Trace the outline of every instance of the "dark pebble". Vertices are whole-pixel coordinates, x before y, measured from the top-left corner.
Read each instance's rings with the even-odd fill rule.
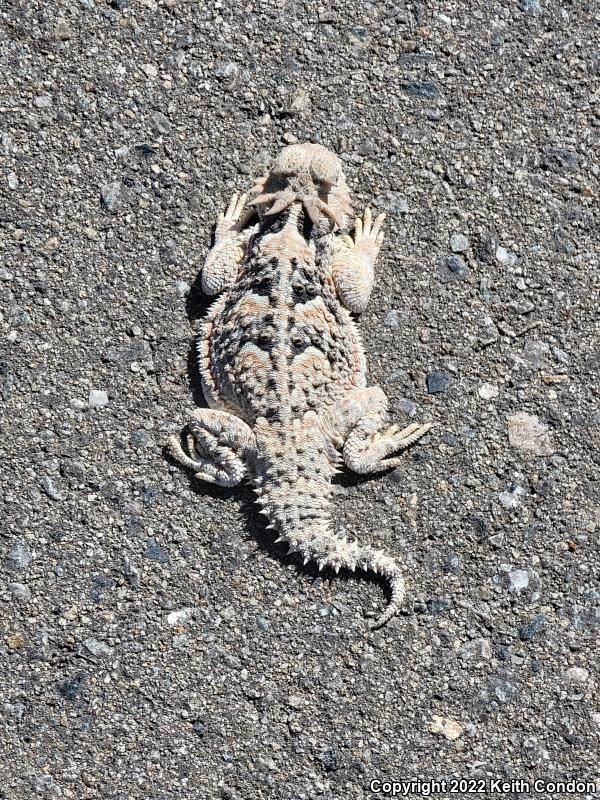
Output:
[[[66,460],[61,463],[60,468],[60,473],[64,478],[68,479],[69,483],[74,483],[83,482],[85,475],[85,467],[81,462],[73,460]]]
[[[59,687],[59,691],[62,696],[69,700],[74,700],[78,696],[84,685],[86,676],[84,672],[78,672],[73,676],[64,681]]]
[[[493,263],[495,259],[495,256],[499,241],[496,235],[491,232],[487,231],[480,235],[479,239],[475,248],[475,253],[478,260],[483,263]]]
[[[430,614],[437,614],[442,613],[449,610],[451,606],[451,602],[446,599],[427,599],[427,608]]]
[[[141,498],[145,505],[149,506],[153,505],[155,501],[159,498],[161,494],[161,490],[157,487],[153,486],[148,486],[143,488],[140,494]]]
[[[446,391],[448,389],[450,382],[450,377],[444,371],[434,370],[427,375],[427,390],[429,394],[441,393]]]
[[[405,93],[411,96],[417,96],[424,97],[428,99],[435,99],[439,97],[440,93],[439,89],[435,83],[430,81],[408,81],[403,84],[402,89]]]
[[[150,560],[156,561],[160,563],[168,563],[169,559],[169,555],[168,551],[161,547],[158,543],[153,540],[149,540],[147,546],[144,557]]]
[[[487,521],[484,517],[474,514],[466,518],[466,519],[480,538],[482,539],[487,537],[489,533],[489,525]]]
[[[559,174],[576,170],[578,166],[578,158],[575,152],[562,148],[547,148],[542,155],[541,166],[547,170]]]
[[[537,634],[545,628],[546,622],[544,614],[538,614],[528,623],[518,629],[519,638],[523,641],[531,641],[534,637]]]
[[[459,277],[463,277],[468,273],[468,269],[464,261],[460,256],[454,255],[449,255],[446,260],[446,265],[449,271],[455,275]]]
[[[567,733],[564,737],[567,743],[574,747],[580,747],[585,744],[585,738],[580,735],[573,733]]]
[[[148,143],[143,142],[133,145],[133,151],[135,155],[139,160],[149,159],[154,157],[158,155],[158,151]]]

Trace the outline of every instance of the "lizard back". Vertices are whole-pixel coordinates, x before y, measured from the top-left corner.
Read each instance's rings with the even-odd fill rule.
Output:
[[[250,424],[262,416],[267,422],[288,425],[295,419],[302,419],[306,413],[331,405],[351,389],[364,385],[365,358],[358,333],[348,311],[342,307],[335,293],[327,251],[327,243],[312,237],[314,226],[307,224],[301,205],[294,204],[278,219],[269,218],[257,229],[237,280],[228,293],[211,309],[200,339],[206,357],[200,367],[208,399],[233,409]]]

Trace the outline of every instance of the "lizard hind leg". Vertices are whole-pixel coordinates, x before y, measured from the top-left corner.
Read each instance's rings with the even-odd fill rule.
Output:
[[[247,475],[247,463],[253,452],[254,436],[251,429],[243,421],[231,414],[211,409],[195,409],[191,416],[187,441],[188,453],[184,450],[178,438],[174,436],[169,437],[167,444],[169,452],[179,464],[192,470],[197,478],[224,487],[231,487],[239,484]]]
[[[324,427],[337,448],[341,448],[344,461],[347,467],[359,474],[374,474],[400,465],[402,459],[394,454],[408,447],[427,433],[434,423],[414,423],[400,430],[397,424],[386,426],[385,421],[387,416],[388,400],[382,389],[378,387],[368,387],[355,390],[327,415]]]

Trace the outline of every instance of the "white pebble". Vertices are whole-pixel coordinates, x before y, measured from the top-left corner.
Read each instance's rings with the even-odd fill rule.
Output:
[[[467,251],[470,246],[469,239],[465,235],[456,233],[451,235],[449,242],[451,251],[454,253],[459,253]]]
[[[501,265],[506,266],[514,266],[517,261],[517,256],[513,253],[502,246],[498,245],[495,255],[496,259]]]
[[[482,399],[489,400],[493,398],[498,397],[499,393],[499,389],[497,385],[492,384],[488,383],[483,383],[478,390],[479,395]]]
[[[525,569],[518,569],[510,572],[508,577],[509,579],[509,588],[510,592],[519,591],[528,587],[529,583],[529,572]]]
[[[193,609],[188,607],[175,611],[171,612],[167,617],[167,621],[169,625],[173,626],[184,623],[190,619],[193,613]]]
[[[107,393],[102,390],[91,390],[89,394],[88,403],[89,407],[95,409],[100,409],[105,407],[109,402]]]
[[[565,677],[568,682],[572,683],[581,684],[586,683],[589,677],[589,671],[582,667],[572,667],[565,671]]]

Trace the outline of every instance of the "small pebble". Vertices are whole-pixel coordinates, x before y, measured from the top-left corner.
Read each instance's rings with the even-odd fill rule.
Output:
[[[417,411],[417,407],[415,402],[409,399],[405,398],[400,398],[394,402],[394,406],[396,409],[410,417],[414,417]]]
[[[175,626],[186,622],[193,616],[194,608],[187,607],[176,611],[174,611],[168,614],[167,619],[167,623],[172,626]]]
[[[550,346],[544,341],[536,339],[530,339],[525,342],[522,355],[525,361],[531,366],[536,369],[538,369],[544,365],[548,360],[550,356]]]
[[[577,684],[583,684],[587,682],[589,677],[589,671],[582,667],[572,667],[565,671],[565,676],[566,680],[570,683]]]
[[[119,209],[121,197],[121,186],[120,182],[113,182],[108,184],[103,185],[100,190],[102,203],[105,209],[110,213],[116,213]]]
[[[542,6],[539,0],[519,0],[519,8],[525,13],[534,16],[536,16],[542,13]]]
[[[151,125],[154,130],[157,134],[166,134],[170,132],[172,126],[170,121],[163,113],[159,112],[155,112],[150,119]]]
[[[465,235],[457,233],[455,233],[450,236],[449,245],[450,243],[450,248],[453,253],[460,253],[465,252],[469,249],[470,245],[469,239]]]
[[[25,540],[17,539],[8,554],[7,561],[8,568],[14,571],[18,571],[26,569],[30,564],[34,558],[34,554]]]
[[[504,266],[511,267],[515,265],[517,261],[517,256],[505,248],[499,245],[496,249],[495,254],[496,259],[498,263]]]
[[[33,103],[36,108],[41,109],[49,108],[52,104],[52,96],[45,94],[44,95],[40,95],[34,98]]]
[[[41,479],[40,484],[42,488],[49,498],[56,501],[62,501],[64,497],[56,488],[53,483],[52,479],[48,476],[45,476]]]
[[[465,729],[463,725],[457,721],[444,717],[434,715],[428,729],[432,733],[443,735],[447,739],[450,741],[454,741],[463,735]]]
[[[429,394],[443,393],[448,389],[450,382],[450,377],[446,372],[439,370],[434,370],[427,375],[427,390]]]
[[[391,327],[397,327],[402,323],[405,318],[405,312],[394,309],[387,312],[383,320],[384,325]]]
[[[509,586],[508,587],[510,592],[517,592],[527,588],[529,585],[529,574],[527,569],[518,569],[516,570],[512,570],[508,575]]]
[[[130,437],[130,441],[133,447],[137,448],[148,447],[152,446],[154,442],[152,435],[147,431],[143,429],[140,429],[133,432]]]
[[[519,412],[508,417],[507,421],[509,442],[511,446],[523,452],[544,456],[551,455],[554,451],[548,427],[540,421],[538,417],[524,412]]]
[[[357,152],[361,155],[368,156],[372,156],[375,151],[375,145],[372,139],[365,139],[357,145]]]
[[[409,211],[409,205],[406,198],[399,194],[390,192],[388,195],[387,209],[393,214],[407,214]]]
[[[220,61],[216,66],[214,72],[217,78],[222,79],[231,79],[235,77],[239,71],[239,65],[234,62],[226,62]]]
[[[305,88],[298,88],[292,93],[287,111],[292,115],[300,114],[310,106],[310,94]]]
[[[122,573],[130,585],[135,587],[139,586],[140,580],[140,571],[130,559],[127,554],[123,554],[122,561]]]
[[[492,651],[490,639],[486,638],[477,638],[463,644],[460,649],[460,653],[463,658],[468,659],[481,658],[487,660],[491,659]]]
[[[158,70],[153,64],[147,63],[148,64],[143,64],[141,68],[148,78],[155,78],[158,74]]]
[[[512,509],[517,508],[521,503],[520,497],[526,494],[525,490],[519,485],[512,483],[505,491],[499,494],[499,501],[504,507]]]
[[[94,409],[102,409],[107,405],[109,401],[108,396],[106,392],[102,390],[91,390],[89,394],[88,402],[89,408]]]
[[[22,583],[13,582],[8,584],[8,588],[13,597],[20,602],[27,602],[31,596],[31,592],[28,586]]]
[[[478,394],[482,399],[489,400],[499,396],[499,390],[498,386],[493,384],[487,383],[483,383],[478,389]]]
[[[83,641],[83,645],[88,652],[93,656],[99,658],[106,658],[112,656],[114,649],[105,643],[94,638],[88,638]]]

